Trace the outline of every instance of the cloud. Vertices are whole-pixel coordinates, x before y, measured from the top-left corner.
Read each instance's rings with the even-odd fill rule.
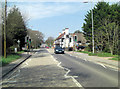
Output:
[[[39,19],[49,17],[58,16],[66,14],[74,13],[78,11],[82,8],[84,8],[84,6],[82,5],[77,4],[73,5],[75,4],[71,4],[59,3],[61,4],[57,3],[51,3],[53,4],[49,3],[51,4],[47,3],[48,4],[44,3],[31,3],[27,4],[23,4],[25,5],[19,4],[17,6],[21,11],[21,12],[29,17],[29,18],[34,19]]]
[[[86,2],[84,1],[92,2],[90,1],[96,2],[100,1],[113,2],[119,2],[119,0],[6,0],[9,2]],[[0,0],[3,1],[4,3],[4,0]]]

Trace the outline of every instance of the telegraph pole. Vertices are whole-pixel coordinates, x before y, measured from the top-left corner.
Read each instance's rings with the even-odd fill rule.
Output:
[[[94,54],[94,27],[93,14],[93,0],[91,2],[92,6],[91,4],[91,13],[92,25],[92,51]],[[82,2],[85,3],[90,3],[88,2]]]
[[[92,9],[93,5],[93,1],[91,2],[92,4],[92,8],[91,6],[92,10],[91,12],[92,24],[92,50],[94,54],[94,29],[93,16],[93,7]]]
[[[6,58],[6,22],[7,10],[7,0],[5,0],[5,5],[4,18],[4,58]]]

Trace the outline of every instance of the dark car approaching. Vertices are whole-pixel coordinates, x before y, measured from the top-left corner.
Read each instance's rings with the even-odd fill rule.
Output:
[[[54,52],[55,54],[60,53],[64,54],[64,48],[60,47],[56,47],[55,49],[54,47]]]

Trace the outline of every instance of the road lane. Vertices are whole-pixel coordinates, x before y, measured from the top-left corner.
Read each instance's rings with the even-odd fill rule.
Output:
[[[73,76],[79,76],[76,78],[83,87],[118,87],[118,72],[116,71],[112,71],[114,70],[107,69],[102,66],[89,61],[82,60],[82,59],[70,56],[67,54],[56,54],[52,53],[52,55],[56,58],[57,58],[58,61],[62,62],[61,66],[62,64],[62,66],[67,68],[71,70],[71,72],[69,74]]]

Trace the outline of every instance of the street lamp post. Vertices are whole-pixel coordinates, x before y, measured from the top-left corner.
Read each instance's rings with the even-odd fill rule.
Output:
[[[94,54],[94,29],[93,16],[93,7],[92,9],[93,5],[93,1],[91,1],[91,13],[92,25],[92,51]],[[87,3],[89,2],[85,2],[83,3]]]

